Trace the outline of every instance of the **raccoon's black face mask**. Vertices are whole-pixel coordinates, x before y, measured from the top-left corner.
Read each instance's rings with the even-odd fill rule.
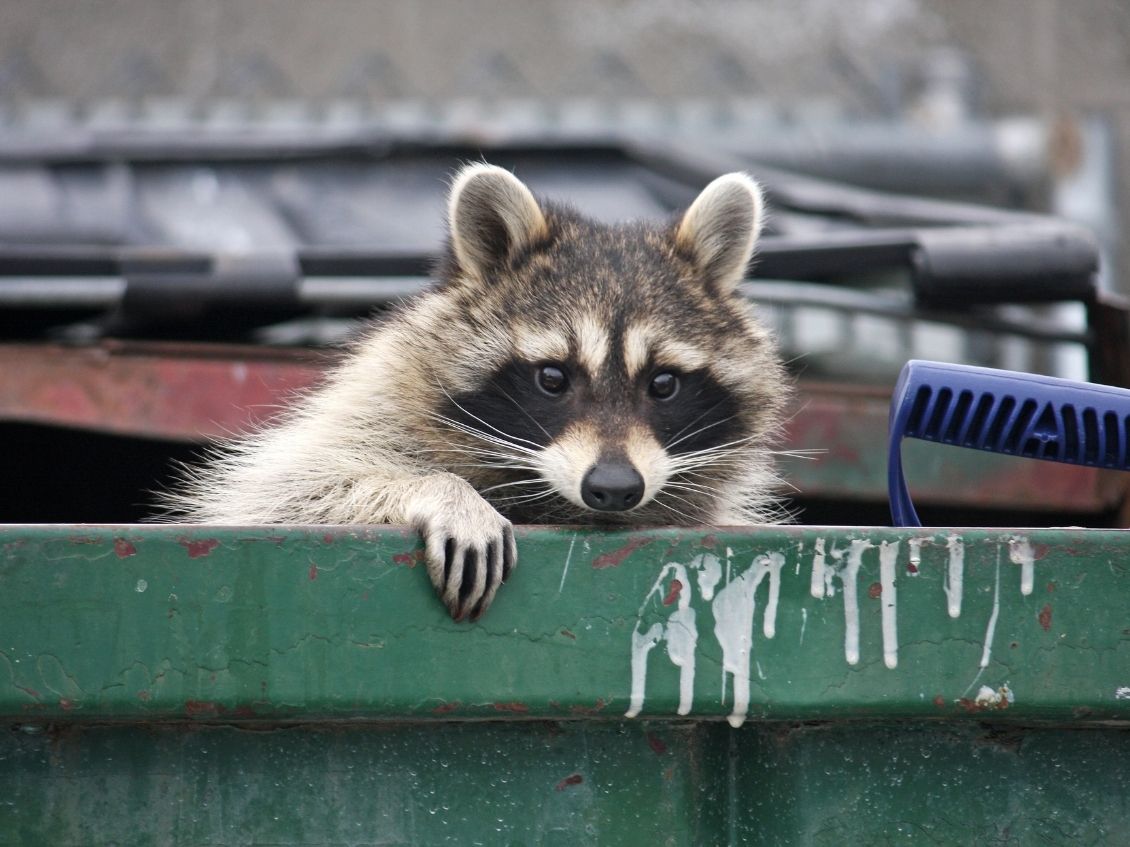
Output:
[[[600,225],[558,206],[539,204],[524,185],[507,172],[485,165],[465,170],[453,189],[450,209],[451,247],[443,293],[456,300],[473,340],[463,369],[477,374],[445,398],[444,417],[453,422],[481,462],[482,492],[504,513],[550,520],[605,518],[680,523],[711,520],[726,486],[743,474],[751,456],[764,466],[763,443],[784,393],[780,369],[768,337],[735,292],[751,256],[761,224],[761,196],[756,184],[742,173],[725,176],[710,184],[674,226]]]

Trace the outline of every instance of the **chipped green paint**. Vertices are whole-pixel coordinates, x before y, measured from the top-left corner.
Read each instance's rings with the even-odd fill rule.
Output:
[[[1129,720],[1130,716],[1130,535],[1119,531],[773,528],[705,532],[657,530],[623,533],[545,529],[519,531],[521,565],[486,617],[476,624],[451,623],[426,583],[414,534],[397,529],[130,527],[9,527],[0,529],[0,740],[0,844],[357,844],[612,845],[982,843],[1123,845],[1130,826]]]
[[[476,624],[454,624],[435,600],[419,563],[415,536],[401,529],[224,529],[131,526],[116,528],[9,527],[0,533],[0,715],[12,718],[211,720],[621,717],[632,707],[645,717],[824,719],[830,717],[992,717],[1004,719],[1106,720],[1130,717],[1130,620],[1125,601],[1130,580],[1130,535],[1117,531],[988,531],[774,528],[719,532],[661,530],[621,533],[543,529],[520,533],[521,565],[487,617]],[[694,669],[672,662],[689,649]]]

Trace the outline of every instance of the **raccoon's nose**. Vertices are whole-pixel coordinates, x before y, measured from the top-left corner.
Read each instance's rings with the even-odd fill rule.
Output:
[[[625,511],[640,503],[644,490],[644,480],[632,465],[624,463],[599,463],[590,469],[583,479],[581,487],[582,500],[592,509],[603,511]]]

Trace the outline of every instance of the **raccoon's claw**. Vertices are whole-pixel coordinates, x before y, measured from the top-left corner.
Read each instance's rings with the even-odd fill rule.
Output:
[[[476,619],[487,610],[499,588],[515,567],[517,556],[512,524],[484,503],[490,514],[475,516],[481,520],[433,521],[421,529],[425,539],[429,577],[454,620]]]

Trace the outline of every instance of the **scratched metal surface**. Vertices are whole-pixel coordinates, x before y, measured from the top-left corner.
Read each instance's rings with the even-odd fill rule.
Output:
[[[520,566],[483,620],[473,625],[449,622],[426,580],[415,535],[397,528],[225,529],[194,527],[6,527],[0,533],[0,716],[16,719],[207,721],[352,718],[621,717],[631,709],[644,717],[828,719],[891,717],[1095,720],[1130,718],[1129,535],[1122,531],[769,528],[707,533],[666,529],[624,533],[521,528]]]
[[[521,565],[484,620],[472,625],[450,623],[425,581],[413,536],[397,528],[0,527],[0,844],[263,845],[611,845],[987,843],[1121,845],[1130,826],[1130,732],[1130,615],[1126,610],[1130,536],[1120,531],[773,528],[704,532],[665,530],[619,533],[531,528],[520,531]]]
[[[854,845],[1125,845],[1130,824],[1130,770],[1119,765],[1130,755],[1130,733],[1108,730],[1046,729],[1011,732],[967,722],[960,724],[787,726],[754,723],[735,733],[723,723],[468,722],[425,726],[346,725],[285,728],[268,732],[234,726],[156,727],[69,725],[31,734],[17,730],[0,738],[0,845],[97,845],[165,846],[176,845],[454,845],[580,847],[745,845],[827,847]]]

